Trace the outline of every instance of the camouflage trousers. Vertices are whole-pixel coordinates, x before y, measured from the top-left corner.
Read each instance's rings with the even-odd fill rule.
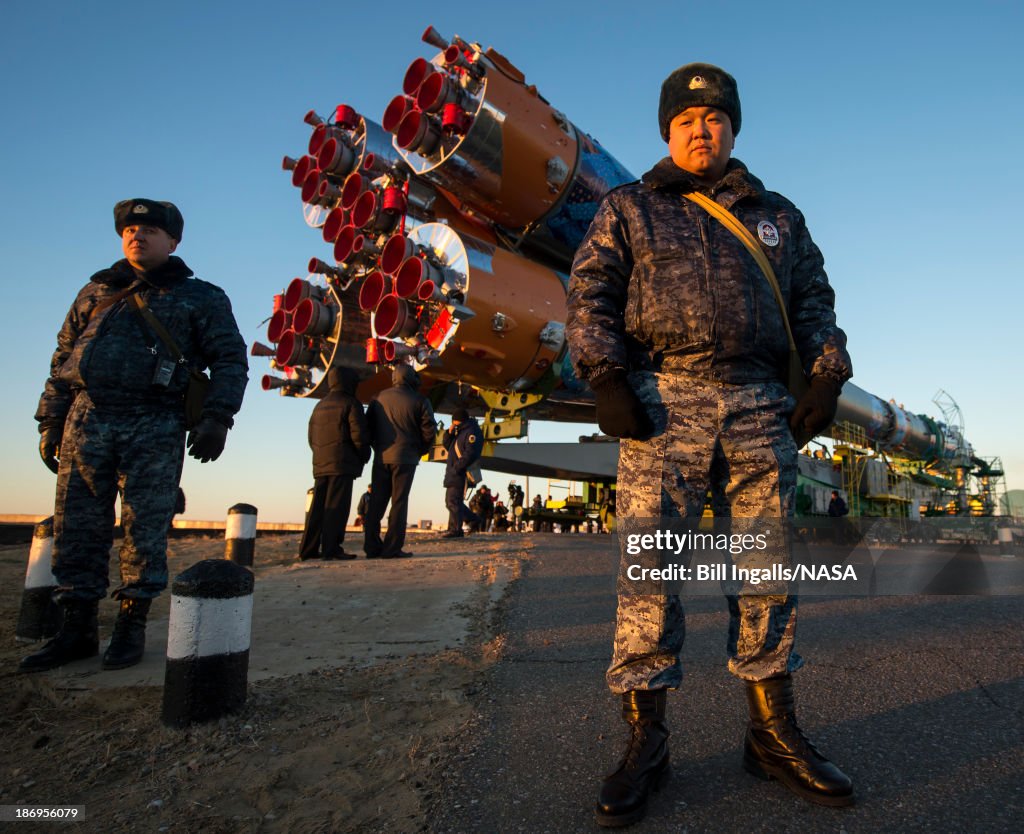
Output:
[[[786,422],[795,402],[782,383],[727,385],[684,375],[638,371],[629,376],[654,423],[655,431],[650,439],[621,441],[618,469],[616,506],[623,573],[637,558],[626,553],[624,530],[631,525],[652,530],[665,519],[700,519],[709,490],[716,518],[786,518],[792,515],[797,483],[797,448]],[[619,594],[613,659],[605,677],[615,694],[637,689],[677,688],[682,680],[681,652],[685,634],[684,608],[678,595]],[[794,670],[803,662],[793,650],[796,622],[796,597],[782,593],[726,596],[730,617],[727,647],[729,672],[744,680],[760,680]]]
[[[58,584],[56,598],[90,600],[103,598],[109,585],[108,567],[115,522],[115,499],[120,495],[124,539],[119,551],[120,584],[111,595],[117,598],[153,599],[167,586],[166,537],[174,513],[183,461],[185,433],[183,415],[174,412],[147,410],[112,413],[98,410],[85,393],[78,394],[66,421],[61,445],[54,520],[53,572]]]

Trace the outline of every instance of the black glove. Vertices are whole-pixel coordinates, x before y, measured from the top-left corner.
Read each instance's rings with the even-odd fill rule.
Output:
[[[59,426],[42,427],[39,445],[40,456],[45,465],[54,473],[58,472],[59,464],[57,459],[60,454],[60,446],[62,438],[62,430]]]
[[[224,449],[228,428],[219,422],[211,418],[203,418],[196,427],[190,432],[187,442],[190,455],[204,463],[217,459]]]
[[[829,427],[834,420],[842,385],[827,377],[816,376],[811,381],[808,390],[801,396],[790,418],[790,426],[799,447]]]
[[[652,434],[654,426],[643,404],[630,384],[625,369],[614,368],[599,375],[589,382],[595,393],[598,421],[599,426],[604,433],[614,437],[625,438],[644,438]]]

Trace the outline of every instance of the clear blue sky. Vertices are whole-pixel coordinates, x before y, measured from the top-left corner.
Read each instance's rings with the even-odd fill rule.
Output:
[[[666,152],[655,123],[660,82],[672,69],[693,59],[718,63],[739,82],[744,118],[735,153],[772,189],[788,195],[805,213],[837,291],[839,323],[847,330],[858,386],[918,413],[942,416],[930,400],[941,387],[957,400],[977,454],[1003,457],[1011,489],[1024,487],[1021,331],[1024,326],[1020,202],[1024,184],[1021,161],[1024,13],[1019,3],[598,3],[584,2],[321,4],[291,6],[265,2],[4,3],[0,41],[2,188],[0,236],[6,316],[0,349],[11,364],[0,426],[4,439],[0,513],[51,513],[54,478],[38,459],[34,411],[66,307],[90,274],[121,256],[110,213],[116,200],[136,196],[173,200],[187,218],[180,254],[198,274],[228,291],[246,342],[262,337],[272,295],[329,248],[304,224],[295,190],[279,167],[282,154],[302,154],[310,130],[300,119],[310,107],[325,113],[344,101],[378,121],[411,59],[435,53],[418,39],[427,24],[501,51],[568,117],[599,140],[638,176]],[[259,391],[265,361],[253,358],[246,400],[221,460],[204,466],[188,458],[183,479],[191,518],[222,518],[228,506],[243,500],[259,507],[261,520],[301,520],[310,474],[305,427],[312,404]],[[411,518],[444,518],[440,468],[429,464],[418,472]],[[533,441],[571,439],[590,428],[534,424]],[[509,478],[492,474],[486,479],[503,490]]]

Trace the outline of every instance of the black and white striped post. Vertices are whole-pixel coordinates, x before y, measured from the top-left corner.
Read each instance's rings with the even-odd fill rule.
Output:
[[[60,629],[62,622],[62,611],[51,597],[58,584],[50,569],[53,547],[53,518],[49,517],[38,523],[34,529],[19,617],[16,628],[16,639],[20,642],[33,642],[53,637]]]
[[[253,566],[255,547],[257,508],[247,504],[236,504],[229,509],[226,523],[225,540],[225,559],[247,567]]]
[[[162,721],[167,726],[181,728],[190,724],[213,720],[241,709],[246,700],[254,582],[253,572],[229,560],[204,560],[183,572],[173,581],[162,711]]]

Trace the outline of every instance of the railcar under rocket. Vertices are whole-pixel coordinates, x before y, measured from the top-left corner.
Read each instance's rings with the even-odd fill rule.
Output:
[[[321,254],[309,258],[307,277],[295,277],[274,299],[265,343],[255,342],[251,353],[271,359],[261,387],[292,397],[321,397],[326,391],[326,369],[338,363],[360,372],[362,400],[389,384],[391,364],[405,361],[417,369],[437,410],[446,411],[458,404],[485,415],[486,468],[520,474],[543,474],[608,483],[614,480],[617,443],[597,443],[552,449],[550,444],[494,444],[497,440],[526,435],[526,416],[568,422],[595,422],[592,391],[571,370],[564,334],[568,275],[573,255],[606,191],[636,178],[605,149],[544,98],[517,67],[495,50],[455,37],[449,42],[430,26],[422,40],[441,51],[431,59],[413,59],[378,123],[342,103],[327,118],[311,110],[304,116],[311,132],[306,155],[282,161],[300,195],[304,219],[322,238]],[[802,487],[816,512],[830,488],[866,497],[865,511],[888,515],[930,506],[940,512],[992,514],[995,484],[1003,474],[997,459],[978,459],[948,408],[944,420],[917,415],[847,382],[840,401],[834,452],[825,468],[801,458]],[[889,496],[881,504],[870,495]]]

